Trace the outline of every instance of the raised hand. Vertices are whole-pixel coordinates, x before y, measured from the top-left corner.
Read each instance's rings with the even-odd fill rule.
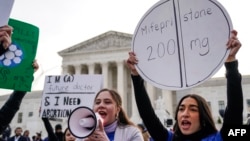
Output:
[[[237,36],[237,32],[236,30],[232,30],[231,32],[231,36],[228,42],[227,43],[227,48],[230,49],[231,49],[228,57],[226,61],[227,62],[231,62],[236,60],[236,55],[241,46],[241,42],[238,40]]]

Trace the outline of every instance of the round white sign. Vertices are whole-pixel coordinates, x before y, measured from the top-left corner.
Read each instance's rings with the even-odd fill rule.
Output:
[[[230,33],[232,29],[232,23],[229,15],[223,6],[217,0],[161,0],[151,7],[143,16],[137,26],[132,41],[132,50],[136,55],[139,61],[136,67],[139,73],[144,80],[159,88],[171,90],[177,90],[190,88],[198,85],[210,78],[221,68],[230,51],[226,49],[226,43],[230,37]]]

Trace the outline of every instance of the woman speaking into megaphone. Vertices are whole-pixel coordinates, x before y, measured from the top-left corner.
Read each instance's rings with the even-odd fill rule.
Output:
[[[122,100],[120,96],[116,91],[108,89],[101,89],[97,94],[94,100],[93,110],[94,112],[99,114],[102,120],[98,119],[98,128],[89,136],[84,140],[87,141],[143,141],[143,139],[142,135],[140,131],[135,124],[131,121],[129,119],[122,107]]]

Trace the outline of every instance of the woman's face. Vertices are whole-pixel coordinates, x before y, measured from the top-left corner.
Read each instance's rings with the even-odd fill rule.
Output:
[[[111,95],[108,91],[102,91],[97,97],[94,104],[94,112],[97,112],[101,116],[103,123],[104,126],[106,126],[112,123],[116,120],[116,114],[117,116],[121,108],[118,108],[117,104],[114,100]]]
[[[183,135],[189,135],[196,132],[200,130],[200,122],[198,106],[197,102],[194,98],[188,97],[183,100],[178,109],[177,116],[178,125]]]
[[[76,139],[71,133],[69,130],[68,128],[65,134],[65,141],[75,141]]]

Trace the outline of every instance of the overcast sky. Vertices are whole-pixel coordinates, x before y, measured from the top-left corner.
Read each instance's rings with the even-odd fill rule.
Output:
[[[101,34],[110,30],[114,30],[119,32],[123,32],[133,34],[138,22],[148,9],[155,4],[159,0],[16,0],[13,7],[10,17],[16,19],[35,25],[40,29],[39,41],[36,59],[37,59],[40,66],[39,71],[35,73],[35,78],[32,89],[35,90],[39,90],[43,89],[44,75],[40,76],[44,71],[46,75],[60,75],[61,71],[61,57],[56,53],[62,50]],[[247,0],[217,0],[223,5],[230,15],[234,28],[239,32],[238,36],[243,45],[242,48],[238,54],[238,58],[240,61],[239,67],[242,74],[250,75],[250,69],[248,61],[250,60],[249,54],[250,50],[250,39],[248,34],[250,30],[249,26],[250,24],[250,20],[246,20],[249,16],[250,10]],[[214,76],[217,77],[223,76],[224,72],[224,67]],[[0,90],[0,94],[8,93],[11,91],[6,91]]]

